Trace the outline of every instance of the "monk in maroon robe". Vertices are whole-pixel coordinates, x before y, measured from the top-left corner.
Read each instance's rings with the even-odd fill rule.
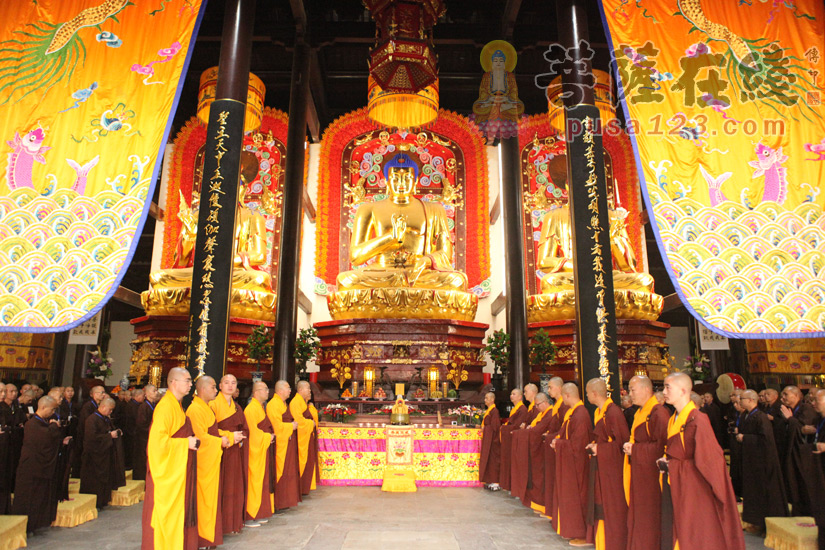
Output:
[[[545,509],[544,516],[551,518],[554,510],[553,505],[556,469],[555,462],[555,450],[552,445],[560,430],[569,407],[563,402],[561,390],[564,384],[563,379],[559,377],[555,377],[550,380],[549,389],[550,396],[556,400],[553,408],[551,424],[544,436],[543,447],[544,469],[544,487],[543,504]]]
[[[782,473],[776,448],[773,439],[773,430],[772,425],[766,414],[758,408],[758,395],[752,390],[745,390],[740,397],[740,403],[745,411],[745,416],[740,424],[737,439],[742,446],[743,500],[742,520],[752,525],[754,530],[765,531],[765,517],[780,517],[788,515],[788,506]]]
[[[77,433],[72,459],[72,468],[75,477],[80,477],[80,473],[82,462],[82,457],[85,427],[86,421],[93,413],[97,411],[99,403],[106,395],[103,385],[93,387],[90,391],[90,399],[81,406],[77,416]]]
[[[538,413],[530,425],[514,434],[514,447],[512,472],[517,472],[521,470],[526,472],[523,486],[513,483],[513,494],[519,498],[523,504],[541,514],[545,514],[544,497],[544,462],[543,443],[545,435],[553,420],[553,410],[548,395],[540,392],[535,399],[535,409]],[[521,476],[514,476],[514,480],[521,481]]]
[[[520,429],[527,424],[528,411],[523,402],[524,392],[518,388],[514,388],[510,394],[510,399],[513,407],[505,424],[501,426],[500,430],[501,448],[501,455],[499,479],[499,484],[502,489],[510,490],[511,484],[511,462],[512,434],[514,430]]]
[[[651,380],[647,377],[636,375],[629,381],[629,393],[633,403],[639,407],[634,417],[630,432],[630,439],[623,447],[626,455],[624,461],[624,486],[625,498],[628,505],[628,550],[638,550],[659,549],[661,545],[661,491],[659,485],[659,472],[656,461],[663,456],[665,443],[667,438],[667,425],[670,413],[655,397]]]
[[[11,429],[12,415],[10,407],[4,402],[6,390],[5,384],[0,383],[0,515],[5,515],[10,513],[11,507],[11,500],[12,486],[14,482],[12,478],[11,457]]]
[[[275,488],[274,507],[276,511],[295,506],[301,501],[301,485],[300,466],[298,452],[297,423],[293,418],[286,401],[292,391],[289,385],[284,379],[275,383],[275,394],[266,406],[267,417],[271,423],[276,437],[275,442],[275,458],[272,470],[270,474],[275,481]]]
[[[674,549],[677,543],[680,550],[745,550],[744,539],[735,497],[722,450],[719,446],[708,417],[699,411],[691,400],[692,381],[685,373],[673,373],[664,380],[664,392],[666,401],[675,407],[676,413],[669,419],[665,456],[658,461],[660,470],[667,473],[661,482],[669,485],[663,496],[663,508],[672,503],[672,520],[665,515],[663,519],[663,542],[667,542],[667,533],[670,529]]]
[[[801,390],[795,386],[788,386],[783,390],[781,399],[782,403],[780,410],[785,422],[787,442],[785,469],[788,496],[794,516],[805,516],[812,515],[814,501],[821,498],[817,495],[813,494],[808,485],[814,473],[798,451],[799,446],[811,443],[817,430],[818,416],[812,405],[803,401]]]
[[[154,409],[158,399],[158,393],[157,388],[153,385],[146,385],[143,389],[145,398],[137,410],[134,432],[133,453],[133,480],[146,480],[146,475],[147,449],[149,434],[152,422]]]
[[[221,461],[220,494],[224,534],[240,532],[244,524],[244,512],[246,501],[248,458],[248,447],[245,442],[249,435],[249,431],[243,409],[235,403],[233,396],[237,387],[237,379],[232,375],[225,375],[220,382],[220,395],[208,404],[216,415],[220,436],[227,437],[231,446],[224,449]]]
[[[555,482],[552,521],[554,529],[564,538],[571,539],[571,545],[582,546],[593,542],[593,534],[586,524],[586,515],[589,474],[589,455],[586,448],[592,440],[592,421],[580,398],[578,386],[573,383],[566,383],[562,388],[562,399],[569,407],[558,435],[551,444],[556,453],[556,477]]]
[[[486,488],[493,490],[500,490],[499,480],[501,449],[500,434],[501,423],[499,414],[495,404],[495,396],[494,392],[487,392],[484,398],[484,402],[487,409],[483,415],[481,428],[482,432],[481,455],[479,466],[480,471],[479,480],[485,484]]]
[[[95,494],[97,498],[97,508],[102,508],[108,504],[111,499],[111,492],[124,485],[125,481],[122,458],[119,456],[122,452],[121,431],[114,427],[109,417],[116,403],[110,398],[104,398],[100,403],[96,411],[87,418],[84,431],[84,439],[81,472],[80,492],[86,494]]]
[[[627,504],[625,499],[623,483],[623,467],[624,461],[623,446],[629,439],[629,431],[625,417],[620,408],[608,396],[606,382],[601,378],[594,378],[587,382],[586,393],[589,402],[597,407],[594,416],[594,441],[587,446],[591,455],[591,484],[592,490],[589,496],[588,522],[595,534],[595,545],[597,550],[626,550],[627,542]]]
[[[55,473],[59,450],[64,441],[63,433],[59,423],[56,419],[49,420],[57,407],[57,401],[47,395],[39,400],[36,414],[25,424],[23,445],[17,473],[13,515],[28,515],[27,532],[31,533],[41,528],[50,526],[55,519],[56,509]]]

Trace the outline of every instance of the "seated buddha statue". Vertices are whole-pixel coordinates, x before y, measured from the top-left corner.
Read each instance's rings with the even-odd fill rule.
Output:
[[[338,290],[364,289],[389,287],[399,288],[448,289],[465,291],[467,287],[466,275],[452,268],[453,247],[445,208],[439,203],[422,201],[415,197],[417,178],[417,166],[407,154],[399,153],[384,166],[384,174],[387,181],[388,197],[373,203],[364,203],[357,210],[354,218],[350,248],[350,261],[356,269],[340,273],[337,278]]]
[[[275,296],[273,292],[269,273],[255,268],[265,264],[267,259],[265,220],[261,214],[253,211],[244,204],[246,187],[242,184],[239,189],[234,237],[235,241],[235,253],[233,259],[232,295],[231,304],[232,316],[268,320],[274,320]],[[192,204],[189,208],[181,196],[181,209],[178,216],[183,225],[176,244],[172,268],[151,272],[150,277],[151,289],[142,294],[142,301],[147,314],[179,315],[188,313],[193,271],[195,240],[197,236],[198,198],[194,193]]]
[[[271,293],[271,280],[268,273],[254,268],[266,263],[266,243],[265,220],[261,214],[254,212],[244,204],[245,186],[239,187],[235,229],[235,254],[233,260],[233,290],[244,289]],[[157,271],[150,274],[150,281],[153,288],[174,288],[191,287],[194,258],[194,249],[197,227],[198,204],[193,195],[192,207],[182,208],[178,214],[183,226],[178,238],[174,260],[174,268]]]
[[[541,280],[540,295],[531,296],[528,314],[531,320],[550,320],[554,315],[538,313],[542,308],[552,305],[562,311],[562,302],[571,311],[574,287],[574,270],[572,229],[568,204],[548,211],[543,217],[537,262],[538,268],[546,273]],[[627,212],[621,208],[609,210],[611,252],[613,259],[613,280],[618,318],[657,318],[660,311],[662,298],[654,293],[654,278],[649,274],[638,271],[637,262],[627,230],[626,223]],[[550,295],[557,299],[550,302],[541,299]]]
[[[468,282],[465,274],[452,267],[453,243],[445,209],[440,203],[423,201],[415,197],[418,174],[417,164],[405,153],[398,153],[385,164],[383,171],[387,184],[388,197],[375,202],[361,203],[354,216],[349,253],[352,269],[337,275],[337,291],[329,295],[327,301],[332,319],[359,318],[416,318],[474,320],[479,298],[467,290]]]

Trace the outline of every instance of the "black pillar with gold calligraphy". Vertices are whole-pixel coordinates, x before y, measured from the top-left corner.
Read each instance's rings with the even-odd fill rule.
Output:
[[[206,142],[191,291],[188,369],[194,379],[205,374],[220,379],[224,371],[229,319],[233,265],[235,221],[249,74],[252,27],[254,19],[255,0],[227,0],[215,101],[211,104]]]
[[[602,141],[600,133],[600,114],[594,103],[592,68],[589,56],[585,54],[588,44],[587,16],[582,0],[559,0],[557,7],[557,19],[561,43],[576,69],[562,72],[565,105],[568,185],[573,243],[575,290],[577,313],[577,352],[579,380],[583,390],[587,381],[596,377],[604,379],[612,396],[617,399],[622,388],[618,364],[616,321],[613,288],[608,206]]]

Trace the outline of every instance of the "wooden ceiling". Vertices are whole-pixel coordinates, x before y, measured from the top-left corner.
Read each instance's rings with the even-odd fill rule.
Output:
[[[265,105],[288,112],[293,46],[297,33],[303,31],[312,51],[310,81],[311,95],[308,112],[308,134],[313,141],[319,141],[325,127],[338,117],[366,105],[369,50],[374,41],[375,25],[360,0],[258,0],[254,27],[251,71],[264,81],[266,88]],[[550,70],[543,57],[548,45],[558,41],[555,2],[544,0],[446,0],[447,13],[434,28],[434,43],[439,58],[440,106],[468,116],[477,97],[482,71],[479,61],[481,49],[490,40],[505,39],[513,44],[519,55],[516,72],[520,98],[525,104],[526,115],[546,112],[547,106],[544,91],[535,85],[534,77]],[[208,3],[196,41],[173,125],[170,140],[189,118],[195,115],[200,74],[206,69],[218,64],[225,3],[213,0]],[[136,292],[147,289],[155,220],[147,221],[137,252],[121,285]],[[591,45],[595,52],[593,67],[608,71],[610,56],[598,6],[595,0],[586,0]],[[665,296],[674,290],[648,230],[648,245],[651,272],[657,280],[657,291]],[[137,316],[142,311],[112,301],[113,319],[124,320]],[[686,324],[685,310],[681,308],[665,317],[666,322]]]

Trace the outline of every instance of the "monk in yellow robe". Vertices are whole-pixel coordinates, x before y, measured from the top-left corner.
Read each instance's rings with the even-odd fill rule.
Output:
[[[306,495],[316,488],[317,475],[319,467],[317,458],[318,454],[316,424],[308,407],[308,403],[311,398],[311,390],[308,381],[299,381],[296,388],[296,393],[289,406],[293,418],[298,424],[297,432],[298,438],[298,450],[301,480],[301,494]]]
[[[218,392],[215,380],[208,376],[201,376],[196,383],[196,394],[186,412],[195,434],[201,442],[197,452],[197,499],[199,547],[217,546],[223,544],[222,520],[221,509],[219,505],[220,469],[223,448],[229,446],[228,438],[220,435],[215,415],[207,404],[215,399]]]
[[[253,384],[252,397],[244,412],[249,431],[249,457],[247,475],[247,481],[246,520],[265,524],[274,511],[274,488],[270,481],[271,459],[270,447],[273,443],[274,437],[274,432],[263,406],[269,398],[269,389],[265,383],[258,381]]]
[[[244,444],[249,434],[243,410],[235,403],[233,396],[237,388],[237,379],[232,375],[224,375],[219,384],[220,394],[209,405],[216,417],[220,435],[228,439],[230,445],[223,451],[220,480],[221,486],[221,507],[224,534],[240,532],[244,525],[244,511],[246,500],[246,474],[248,462],[248,446]],[[249,527],[260,526],[256,524]]]
[[[299,428],[285,402],[292,390],[289,385],[284,379],[275,383],[275,394],[266,407],[267,417],[272,424],[275,437],[275,461],[271,474],[276,477],[274,507],[276,511],[295,506],[301,501],[300,471],[298,459],[298,449],[297,436],[293,433]]]
[[[148,442],[146,484],[142,521],[142,550],[197,549],[198,543],[196,508],[196,451],[199,440],[194,435],[190,422],[184,414],[180,401],[191,389],[192,382],[190,374],[183,368],[172,368],[167,377],[168,390],[155,408]]]

